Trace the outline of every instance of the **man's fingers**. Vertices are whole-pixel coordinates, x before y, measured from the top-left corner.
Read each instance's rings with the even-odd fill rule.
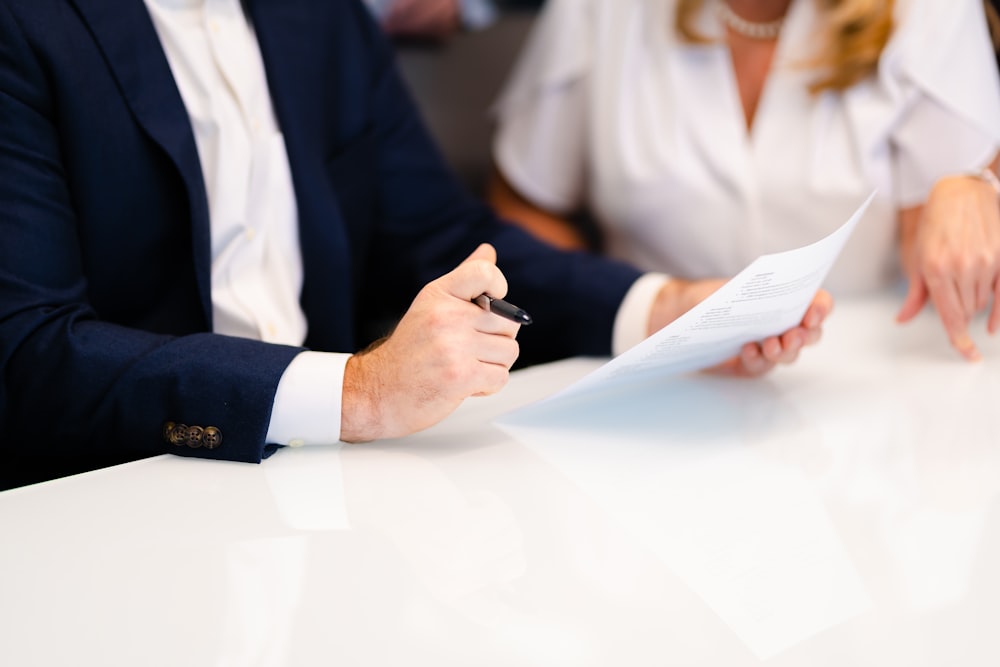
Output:
[[[472,352],[475,358],[482,363],[497,365],[509,369],[517,359],[519,352],[519,344],[511,337],[496,335],[480,335],[476,341],[476,348]]]
[[[490,364],[484,364],[483,379],[480,385],[481,389],[470,395],[479,397],[493,395],[505,387],[509,379],[509,370],[500,365]]]
[[[485,334],[491,334],[511,338],[515,338],[521,329],[521,324],[487,311],[481,309],[473,325],[474,329],[478,332]]]
[[[503,298],[507,292],[507,281],[496,265],[496,252],[492,245],[482,244],[457,267],[434,283],[450,295],[468,302],[484,293],[496,298]]]
[[[471,389],[470,396],[487,396],[496,393],[506,385],[509,379],[509,370],[519,355],[519,347],[516,341],[511,338],[503,336],[480,336],[474,353],[478,361],[475,371],[476,386]]]
[[[481,243],[463,262],[463,264],[473,261],[483,260],[492,264],[496,264],[497,256],[495,248],[491,244],[485,243]]]

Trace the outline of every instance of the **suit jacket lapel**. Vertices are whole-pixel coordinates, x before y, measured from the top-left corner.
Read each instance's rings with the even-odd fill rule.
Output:
[[[315,15],[318,3],[299,0],[244,0],[262,52],[270,94],[287,149],[298,206],[300,241],[303,255],[304,285],[301,302],[309,322],[308,345],[329,349],[351,350],[354,346],[353,318],[347,314],[354,311],[348,238],[344,224],[336,224],[340,215],[328,181],[322,138],[336,121],[336,110],[323,103],[333,82],[329,63],[316,57],[315,40],[337,40],[337,34],[331,34],[329,22]]]
[[[207,198],[195,141],[187,113],[145,5],[139,0],[124,2],[108,2],[104,0],[72,0],[97,41],[114,76],[137,121],[156,144],[166,152],[178,169],[186,186],[192,222],[193,253],[199,294],[206,321],[211,327],[212,319],[211,294],[211,246]]]

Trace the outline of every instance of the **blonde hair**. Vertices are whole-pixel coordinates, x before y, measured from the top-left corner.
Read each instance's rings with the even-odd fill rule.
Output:
[[[893,0],[813,0],[824,18],[824,29],[818,53],[802,64],[818,69],[820,73],[809,87],[812,94],[827,90],[842,91],[857,83],[875,71],[882,51],[889,39],[893,26]],[[685,42],[703,45],[711,41],[694,28],[695,18],[706,0],[678,0],[675,18],[675,29]]]
[[[987,23],[993,47],[995,52],[1000,53],[1000,16],[995,8],[986,0],[984,3],[986,13]]]

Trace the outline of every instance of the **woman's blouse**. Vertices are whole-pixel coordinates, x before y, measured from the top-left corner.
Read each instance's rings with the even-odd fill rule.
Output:
[[[712,2],[707,1],[695,24],[712,44],[691,46],[674,33],[675,0],[548,0],[498,105],[499,126],[494,148],[498,168],[517,191],[545,210],[566,213],[586,206],[603,226],[607,253],[648,270],[690,278],[733,276],[757,256],[812,243],[840,226],[874,189],[878,193],[826,283],[835,294],[875,288],[897,277],[897,209],[922,204],[934,182],[944,175],[980,170],[1000,149],[1000,86],[980,0],[896,0],[895,29],[874,74],[844,92],[809,93],[808,86],[818,75],[808,64],[815,57],[822,14],[811,0],[792,0],[751,128],[747,129],[730,55]]]

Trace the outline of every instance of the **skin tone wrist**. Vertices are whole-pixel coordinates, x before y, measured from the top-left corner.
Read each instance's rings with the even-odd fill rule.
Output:
[[[366,364],[362,358],[366,352],[362,352],[349,358],[345,368],[341,409],[341,440],[345,442],[366,442],[379,438],[379,425],[384,421],[379,414],[379,380],[380,376],[377,359],[371,359],[372,364]]]
[[[650,314],[647,335],[651,335],[672,322],[706,298],[724,284],[724,280],[713,280],[693,281],[671,278],[661,289],[655,301]]]

